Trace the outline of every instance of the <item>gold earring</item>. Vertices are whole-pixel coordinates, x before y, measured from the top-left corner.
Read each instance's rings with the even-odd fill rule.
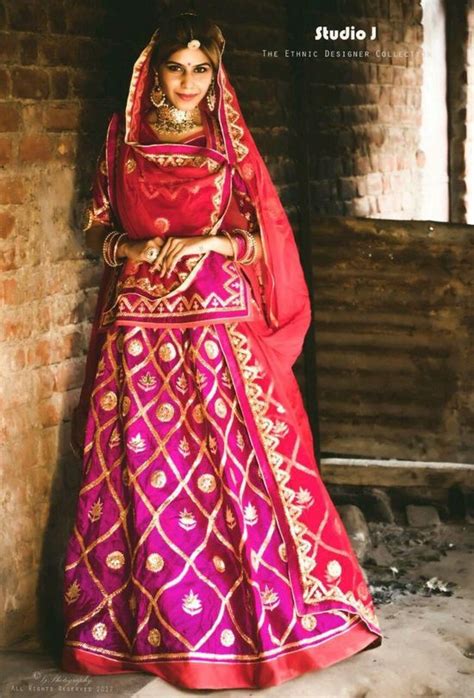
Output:
[[[154,106],[158,108],[164,105],[166,101],[166,97],[160,85],[159,80],[158,74],[155,70],[154,84],[150,93],[150,100]]]
[[[214,85],[214,79],[212,79],[211,83],[206,96],[207,103],[210,111],[214,111],[216,104],[216,95]]]

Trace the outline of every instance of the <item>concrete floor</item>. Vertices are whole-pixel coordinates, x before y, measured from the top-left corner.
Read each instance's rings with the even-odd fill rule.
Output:
[[[474,695],[474,545],[474,526],[445,526],[445,534],[455,545],[442,560],[420,564],[411,574],[437,578],[456,583],[453,596],[423,596],[419,594],[402,596],[392,603],[378,606],[378,614],[385,640],[381,647],[349,658],[322,671],[312,672],[274,688],[260,690],[252,689],[217,691],[188,691],[176,688],[157,678],[143,674],[95,677],[67,674],[58,670],[53,661],[32,646],[24,645],[14,651],[3,652],[0,656],[0,692],[1,697],[42,694],[57,698],[65,696],[110,696],[114,698],[166,698],[183,695],[207,695],[243,698],[259,695],[275,698],[408,698],[414,696],[441,696],[445,698],[465,698]]]

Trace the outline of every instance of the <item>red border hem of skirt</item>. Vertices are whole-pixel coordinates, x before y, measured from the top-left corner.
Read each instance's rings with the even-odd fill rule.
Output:
[[[158,676],[174,686],[191,689],[264,688],[278,685],[312,670],[322,669],[371,647],[381,645],[381,637],[368,630],[363,622],[357,622],[343,633],[312,647],[304,647],[287,653],[278,657],[247,662],[231,662],[191,660],[170,660],[147,662],[138,662],[110,659],[82,649],[64,645],[62,657],[62,669],[67,672],[96,675],[143,672]]]

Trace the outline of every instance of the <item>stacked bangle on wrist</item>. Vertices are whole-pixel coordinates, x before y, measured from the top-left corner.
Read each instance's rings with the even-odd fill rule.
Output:
[[[234,229],[234,235],[244,241],[245,246],[245,250],[242,255],[239,255],[237,261],[241,264],[246,265],[250,265],[255,261],[257,254],[257,249],[255,240],[255,236],[249,231],[242,229]]]
[[[118,267],[121,263],[118,259],[118,248],[122,240],[127,237],[125,233],[121,233],[117,231],[112,231],[105,237],[102,249],[103,257],[106,264],[111,267]]]
[[[247,265],[251,264],[255,261],[257,254],[257,249],[254,235],[249,231],[241,229],[234,229],[232,234],[227,231],[222,230],[221,232],[227,236],[231,243],[233,251],[233,255],[232,259],[240,264]]]

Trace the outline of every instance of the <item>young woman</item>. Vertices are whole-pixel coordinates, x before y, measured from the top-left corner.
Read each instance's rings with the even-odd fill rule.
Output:
[[[64,608],[66,623],[63,664],[66,671],[100,674],[140,671],[156,674],[174,685],[196,689],[273,686],[312,669],[320,669],[382,642],[368,586],[337,512],[319,476],[309,423],[292,369],[310,323],[310,303],[296,244],[286,215],[245,121],[221,60],[225,42],[218,26],[190,12],[173,18],[157,30],[134,66],[125,113],[112,116],[94,184],[86,231],[89,247],[104,252],[105,272],[94,323],[80,408],[86,417],[82,481],[74,529],[69,540],[65,569]]]

